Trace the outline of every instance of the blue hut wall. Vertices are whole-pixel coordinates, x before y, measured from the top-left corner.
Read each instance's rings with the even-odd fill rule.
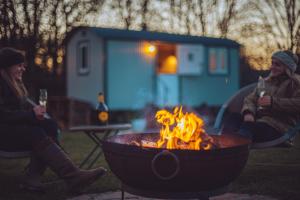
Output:
[[[104,79],[103,72],[105,56],[103,51],[104,47],[104,43],[103,39],[94,34],[93,32],[85,30],[80,31],[76,32],[68,43],[67,48],[66,56],[67,70],[67,93],[68,97],[80,100],[87,102],[96,107],[97,103],[97,98],[98,92],[104,90]],[[80,63],[79,56],[80,58],[79,48],[82,43],[86,44],[88,48],[87,58],[88,62],[88,66],[85,72],[80,71]]]
[[[155,58],[146,57],[141,52],[141,42],[137,41],[107,40],[107,51],[106,76],[106,97],[107,103],[111,110],[131,110],[142,109],[148,103],[153,101],[155,78],[154,76],[155,70],[154,66]]]
[[[135,41],[107,40],[107,46],[106,81],[106,97],[108,106],[113,110],[133,110],[142,109],[148,103],[154,103],[163,107],[164,102],[169,105],[175,105],[176,103],[189,106],[198,106],[204,103],[211,105],[220,105],[238,90],[239,86],[239,51],[235,48],[228,48],[228,62],[229,72],[224,75],[213,75],[208,73],[208,47],[205,47],[205,55],[204,64],[205,68],[200,75],[168,75],[176,78],[176,85],[170,80],[167,81],[175,91],[176,99],[169,99],[166,103],[166,95],[164,91],[160,91],[159,83],[160,77],[169,76],[156,74],[155,66],[156,62],[155,57],[151,58],[147,57],[141,53],[141,42]]]
[[[209,105],[220,105],[223,103],[232,95],[238,90],[239,86],[239,53],[238,49],[233,48],[229,48],[229,59],[228,61],[229,71],[227,75],[213,75],[209,74],[208,69],[208,59],[205,59],[206,65],[205,63],[206,69],[204,73],[198,76],[181,76],[180,81],[180,97],[182,105],[194,106],[198,106],[203,103],[207,103]],[[206,48],[206,58],[208,58],[208,48]]]

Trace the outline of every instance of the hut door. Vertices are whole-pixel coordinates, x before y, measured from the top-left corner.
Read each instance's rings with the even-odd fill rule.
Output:
[[[175,75],[171,74],[159,74],[157,77],[157,105],[161,107],[170,106],[175,106],[179,104],[179,89],[178,91],[179,85],[178,77],[175,73]]]

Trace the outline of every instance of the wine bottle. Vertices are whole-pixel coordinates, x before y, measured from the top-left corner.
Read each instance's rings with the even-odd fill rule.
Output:
[[[105,103],[104,96],[104,94],[100,92],[98,95],[98,104],[96,109],[97,113],[97,121],[99,125],[107,125],[108,123],[109,115],[109,111],[108,107]]]

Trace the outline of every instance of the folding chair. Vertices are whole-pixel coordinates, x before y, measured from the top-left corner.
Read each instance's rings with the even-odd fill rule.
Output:
[[[238,115],[242,109],[243,103],[244,98],[253,91],[256,86],[256,83],[254,83],[249,85],[242,88],[238,91],[228,100],[223,104],[218,113],[214,124],[214,130],[221,134],[224,123],[228,117],[233,115],[236,114]],[[293,146],[291,145],[287,145],[290,141],[294,141],[293,140],[296,135],[300,130],[300,122],[298,122],[295,127],[293,127],[285,133],[280,137],[276,139],[270,141],[257,143],[253,143],[251,147],[256,149],[272,147],[275,146],[282,147]]]

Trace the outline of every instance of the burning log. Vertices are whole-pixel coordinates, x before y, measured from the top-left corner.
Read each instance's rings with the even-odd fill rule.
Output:
[[[131,141],[130,144],[142,147],[149,148],[162,148],[171,149],[194,150],[204,150],[215,149],[219,146],[217,142],[210,136],[205,132],[204,127],[204,121],[193,113],[183,113],[181,108],[175,107],[173,114],[165,110],[161,110],[156,113],[156,118],[158,123],[162,124],[162,127],[160,131],[160,138],[155,142],[147,140],[136,141]]]
[[[219,147],[219,146],[215,140],[212,137],[205,133],[206,136],[204,137],[205,139],[200,143],[198,144],[200,145],[199,148],[201,150],[211,149],[215,149]],[[142,140],[139,142],[135,141],[131,141],[130,144],[131,145],[148,148],[159,148],[157,142],[155,142],[147,140]],[[189,150],[190,148],[190,146],[194,146],[195,141],[191,141],[187,143],[182,141],[178,141],[177,146],[179,147],[176,149]],[[160,147],[161,148],[166,148],[166,145],[164,145]]]
[[[152,141],[142,140],[141,141],[141,146],[151,148],[158,148],[157,145],[157,143]]]
[[[135,141],[130,141],[129,145],[141,146],[142,145],[138,142],[134,140]]]

